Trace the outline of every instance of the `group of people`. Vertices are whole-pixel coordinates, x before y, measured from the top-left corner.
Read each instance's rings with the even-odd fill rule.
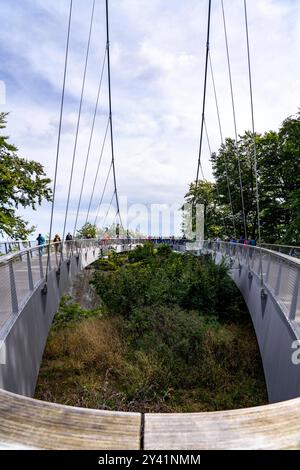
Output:
[[[46,245],[46,238],[40,233],[39,232],[37,239],[36,238],[37,244],[40,248],[40,253],[43,254],[45,243]],[[53,241],[55,247],[55,251],[57,252],[60,251],[61,245],[62,240],[59,234],[55,234]],[[65,239],[68,242],[72,241],[74,239],[69,231]]]
[[[237,243],[250,246],[256,246],[256,239],[250,236],[247,238],[243,238],[245,237],[241,235],[239,239],[238,240],[234,237],[229,240],[225,240],[225,241],[229,241],[231,243]]]

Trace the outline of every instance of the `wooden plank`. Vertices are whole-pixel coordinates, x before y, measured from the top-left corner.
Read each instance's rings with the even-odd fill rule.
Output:
[[[185,450],[262,449],[300,449],[300,398],[275,404],[252,408],[217,412],[176,414],[145,414],[144,440],[144,450]]]
[[[133,450],[140,449],[141,415],[137,413],[116,412],[78,408],[49,403],[17,395],[0,390],[0,448],[11,448],[58,449],[73,449],[122,450],[126,449]]]

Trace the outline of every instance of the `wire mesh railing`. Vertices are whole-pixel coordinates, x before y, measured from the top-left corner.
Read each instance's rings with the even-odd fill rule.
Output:
[[[261,279],[262,285],[275,299],[280,305],[285,315],[291,320],[295,320],[300,324],[300,260],[282,252],[271,251],[270,248],[260,247],[230,242],[216,241],[205,241],[201,243],[201,251],[207,251],[213,253],[219,253],[232,262],[230,264],[232,268],[242,265],[246,266],[250,274],[254,274]]]
[[[39,246],[30,247],[28,242],[27,246],[19,251],[10,253],[6,256],[0,257],[0,328],[11,315],[18,313],[36,288],[45,281],[47,269],[59,271],[62,261],[69,261],[76,256],[87,257],[89,252],[93,251],[94,257],[105,256],[108,250],[120,247],[121,251],[129,250],[133,247],[150,241],[154,244],[169,244],[179,251],[185,250],[186,240],[182,238],[168,237],[154,237],[140,238],[127,237],[121,238],[76,240],[47,244]],[[262,287],[266,288],[277,301],[288,318],[300,322],[300,260],[293,258],[288,254],[271,250],[269,245],[263,248],[231,242],[215,241],[204,241],[191,245],[194,250],[206,251],[220,254],[229,260],[232,268],[242,265],[246,266],[250,273],[255,275],[261,279]]]
[[[10,250],[5,255],[0,257],[0,329],[12,315],[19,313],[32,294],[34,290],[45,283],[47,273],[55,269],[58,274],[63,262],[69,263],[75,257],[87,258],[89,253],[93,254],[92,260],[100,256],[105,256],[110,249],[114,248],[122,251],[130,249],[138,244],[144,243],[149,239],[143,238],[138,238],[129,237],[125,238],[95,239],[75,239],[71,241],[48,243],[36,246],[36,242],[16,242],[13,247],[18,251]],[[161,242],[158,238],[156,241]],[[35,243],[35,247],[31,245]]]
[[[41,285],[46,278],[47,266],[49,271],[59,269],[62,262],[78,255],[82,255],[84,251],[95,250],[100,247],[99,241],[95,240],[77,240],[62,243],[60,242],[25,248],[15,253],[0,258],[0,328],[11,315],[18,313],[36,288]]]
[[[295,257],[300,259],[300,246],[283,245],[279,244],[268,244],[264,243],[260,245],[262,248],[288,255],[288,256]]]

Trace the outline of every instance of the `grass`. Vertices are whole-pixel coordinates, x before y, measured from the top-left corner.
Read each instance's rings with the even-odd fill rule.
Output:
[[[63,299],[52,326],[45,352],[36,389],[36,398],[76,406],[112,410],[150,412],[184,412],[220,410],[254,406],[267,403],[266,389],[260,357],[250,317],[240,294],[229,277],[226,265],[216,266],[209,257],[198,257],[173,253],[169,247],[163,246],[156,250],[150,243],[127,254],[119,255],[113,253],[106,259],[96,261],[91,281],[93,294],[98,293],[93,309],[85,309],[75,303],[71,296]],[[73,294],[76,299],[81,297],[74,286]],[[83,286],[82,291],[88,294]]]

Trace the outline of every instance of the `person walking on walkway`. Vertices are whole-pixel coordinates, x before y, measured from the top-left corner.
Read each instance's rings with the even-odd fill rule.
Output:
[[[110,237],[109,234],[108,228],[106,228],[104,233],[103,236],[103,241],[104,245],[107,245],[109,242]]]
[[[70,232],[68,232],[66,236],[66,247],[68,254],[72,246],[72,242],[73,238]]]
[[[120,226],[119,222],[116,226],[116,238],[118,239],[120,236]]]
[[[53,240],[54,245],[56,254],[59,250],[60,252],[61,244],[61,236],[60,238],[59,234],[56,234]]]
[[[44,250],[45,241],[46,241],[44,236],[40,233],[39,234],[36,240],[37,240],[37,243],[40,248],[39,249],[40,254],[42,255]]]

